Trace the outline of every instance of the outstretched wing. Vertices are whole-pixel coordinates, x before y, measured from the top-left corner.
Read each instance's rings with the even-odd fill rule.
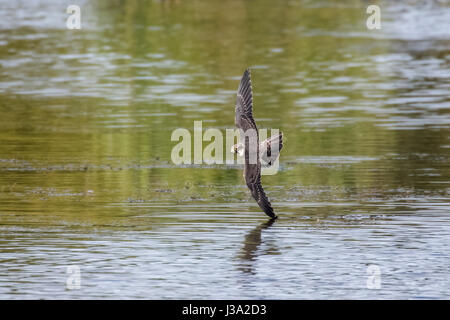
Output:
[[[245,172],[245,178],[247,185],[250,190],[253,197],[256,201],[261,209],[271,218],[275,218],[277,217],[274,211],[268,198],[265,193],[263,188],[261,184],[261,180],[260,165],[258,169],[256,167],[248,168]]]
[[[257,131],[257,128],[252,114],[253,108],[252,88],[251,83],[250,72],[248,68],[244,73],[241,80],[240,84],[238,88],[236,103],[235,114],[235,121],[236,127],[243,130],[244,132],[250,129]]]
[[[253,103],[251,81],[249,68],[243,74],[238,90],[236,102],[235,119],[236,126],[245,133],[249,133],[248,135],[243,137],[245,165],[244,168],[244,177],[247,185],[251,192],[253,197],[256,201],[261,209],[271,218],[277,218],[270,203],[261,185],[261,163],[259,157],[259,140],[257,128],[252,114],[253,108]],[[249,161],[255,157],[257,161]],[[255,143],[255,146],[250,146],[250,143]],[[252,152],[253,157],[249,154]]]

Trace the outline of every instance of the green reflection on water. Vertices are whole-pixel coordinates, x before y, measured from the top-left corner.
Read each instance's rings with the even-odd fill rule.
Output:
[[[314,201],[379,198],[383,200],[405,194],[422,195],[445,195],[448,187],[448,128],[429,122],[428,105],[391,103],[414,89],[423,90],[424,84],[381,67],[376,57],[388,57],[398,49],[386,38],[375,38],[365,28],[365,3],[353,0],[341,6],[338,2],[249,1],[95,1],[84,6],[84,28],[76,32],[50,26],[38,25],[4,31],[2,37],[8,43],[0,47],[0,59],[3,64],[0,96],[0,166],[0,212],[44,212],[73,213],[72,218],[82,220],[97,214],[101,219],[131,210],[127,203],[147,202],[218,204],[232,202],[238,207],[250,200],[239,170],[218,166],[213,167],[175,168],[170,160],[172,129],[183,127],[192,130],[194,120],[203,120],[204,127],[233,128],[235,91],[242,71],[249,65],[253,71],[255,118],[260,127],[281,129],[286,136],[281,161],[281,171],[275,176],[262,178],[273,203],[294,202],[299,207],[281,207],[286,214],[299,212],[305,198]],[[445,116],[445,110],[439,109],[435,113]],[[441,80],[436,76],[434,85],[439,86]],[[151,212],[158,213],[161,209],[147,208]],[[241,210],[257,210],[252,206]],[[80,218],[78,212],[87,213]]]

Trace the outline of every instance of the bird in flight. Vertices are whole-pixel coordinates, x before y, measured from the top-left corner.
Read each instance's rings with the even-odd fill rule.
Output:
[[[244,178],[249,189],[253,197],[261,209],[272,219],[276,219],[277,217],[268,198],[265,193],[261,183],[261,159],[267,165],[271,165],[278,157],[283,145],[282,141],[283,137],[282,133],[273,136],[265,140],[260,145],[258,130],[255,122],[253,118],[253,103],[250,70],[248,68],[244,73],[238,88],[235,112],[235,123],[240,132],[240,137],[242,142],[233,146],[231,152],[244,156]]]

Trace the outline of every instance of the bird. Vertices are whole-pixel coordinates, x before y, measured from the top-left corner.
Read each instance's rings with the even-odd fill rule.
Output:
[[[235,125],[240,131],[240,139],[244,141],[232,146],[231,152],[244,156],[244,170],[243,174],[246,184],[257,203],[264,213],[272,219],[278,218],[261,184],[261,159],[267,165],[271,165],[278,157],[283,145],[283,134],[282,132],[267,139],[260,143],[258,130],[253,115],[253,97],[250,71],[247,67],[242,77],[238,88],[235,109]],[[278,144],[278,149],[275,145]]]

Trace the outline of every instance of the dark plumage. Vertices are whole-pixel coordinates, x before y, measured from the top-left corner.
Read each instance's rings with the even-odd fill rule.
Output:
[[[261,184],[261,165],[259,153],[259,137],[257,127],[253,118],[252,111],[253,107],[252,88],[251,84],[250,71],[247,69],[244,73],[238,89],[237,96],[235,114],[235,125],[244,132],[249,133],[248,138],[241,135],[241,138],[245,138],[244,145],[244,154],[245,158],[244,173],[244,177],[247,185],[250,190],[253,197],[256,201],[261,209],[272,219],[277,218],[269,200],[267,197]],[[282,133],[279,138],[282,142]],[[282,145],[281,143],[279,148],[280,150]],[[249,144],[253,142],[252,146]]]

